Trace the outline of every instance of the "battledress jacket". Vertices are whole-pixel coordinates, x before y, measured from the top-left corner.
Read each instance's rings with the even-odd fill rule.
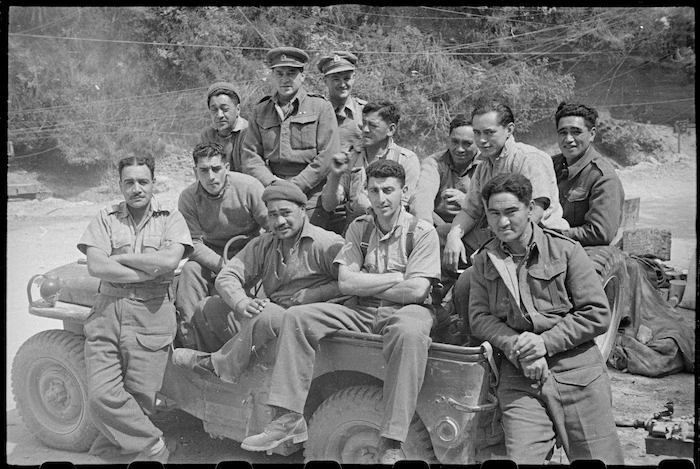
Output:
[[[486,340],[508,355],[519,334],[524,331],[530,331],[541,336],[546,346],[548,360],[587,342],[606,332],[610,324],[611,313],[605,293],[591,261],[580,244],[554,231],[532,224],[533,232],[532,239],[519,270],[512,258],[503,248],[498,238],[491,239],[474,257],[474,272],[470,291],[469,318],[473,334],[482,340]],[[573,361],[570,365],[581,366],[586,364]]]

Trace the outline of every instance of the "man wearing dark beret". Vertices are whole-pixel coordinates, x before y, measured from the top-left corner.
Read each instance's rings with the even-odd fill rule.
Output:
[[[267,206],[269,231],[252,240],[223,267],[216,280],[215,285],[219,296],[208,297],[199,303],[194,316],[198,331],[206,343],[205,352],[178,347],[173,354],[173,362],[189,368],[198,366],[216,373],[223,381],[234,382],[249,363],[252,350],[260,351],[268,341],[277,336],[282,317],[288,307],[315,302],[323,302],[341,296],[337,282],[338,268],[332,261],[343,246],[343,237],[308,223],[305,207],[308,199],[298,186],[287,180],[273,181],[263,192],[262,199]],[[253,298],[248,296],[246,288],[261,282],[267,298]]]
[[[331,157],[339,151],[338,127],[332,105],[322,96],[305,92],[302,85],[305,77],[303,69],[309,58],[304,51],[291,47],[280,47],[268,51],[267,61],[271,70],[270,80],[275,89],[275,93],[262,99],[253,109],[250,119],[250,126],[243,141],[242,154],[243,171],[258,179],[266,187],[275,180],[282,179],[289,180],[298,186],[308,197],[306,208],[311,223],[322,227],[326,226],[328,214],[323,208],[319,199],[328,171]]]
[[[355,80],[356,66],[358,59],[354,54],[346,51],[336,51],[322,57],[317,64],[317,68],[324,76],[324,82],[328,89],[328,97],[335,111],[339,130],[340,150],[345,153],[360,143],[362,138],[362,113],[366,101],[351,95]],[[341,202],[330,215],[327,229],[340,233],[346,228],[346,215],[345,204]]]
[[[229,164],[230,171],[242,172],[241,155],[241,147],[245,131],[248,127],[248,121],[240,116],[240,97],[234,86],[227,82],[216,82],[209,86],[206,97],[212,123],[201,131],[199,143],[215,143],[220,145],[224,148],[225,154],[224,162]]]

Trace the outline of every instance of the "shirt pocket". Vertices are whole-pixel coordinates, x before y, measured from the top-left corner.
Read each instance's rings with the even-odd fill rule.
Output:
[[[565,284],[567,266],[566,261],[562,260],[550,264],[536,265],[528,269],[528,276],[527,280],[529,285],[533,303],[538,312],[542,313],[549,312],[567,312],[570,306],[568,299],[568,295]]]
[[[119,254],[123,254],[132,252],[131,247],[132,238],[131,234],[127,231],[117,231],[112,237],[112,248],[111,255]]]
[[[316,149],[316,135],[318,116],[310,114],[304,114],[290,117],[290,140],[291,148],[299,150]]]
[[[146,253],[158,251],[161,246],[161,237],[156,235],[147,235],[143,237],[142,249],[142,253]]]
[[[260,122],[260,131],[263,149],[266,155],[274,150],[278,145],[280,130],[280,124],[276,117],[277,116],[268,116]]]

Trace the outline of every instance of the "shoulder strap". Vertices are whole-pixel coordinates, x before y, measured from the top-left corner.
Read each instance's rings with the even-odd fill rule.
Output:
[[[414,234],[419,220],[417,217],[413,217],[410,223],[406,239],[406,255],[407,259],[411,254],[414,246]],[[366,257],[373,226],[372,224],[368,222],[364,230],[360,246],[363,257]]]
[[[406,240],[406,258],[410,257],[414,246],[414,235],[416,227],[420,219],[414,216],[411,221],[407,235]]]
[[[373,225],[368,221],[366,224],[363,234],[360,246],[363,257],[363,260],[366,256],[372,231]]]

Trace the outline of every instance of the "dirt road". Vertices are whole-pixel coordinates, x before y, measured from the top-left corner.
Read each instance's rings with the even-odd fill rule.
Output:
[[[7,457],[10,464],[39,464],[45,461],[66,460],[78,463],[96,463],[88,456],[51,450],[42,446],[31,437],[16,413],[10,387],[10,373],[12,361],[20,345],[33,334],[46,329],[62,327],[58,321],[31,316],[27,314],[26,282],[33,275],[75,260],[81,256],[75,246],[88,222],[106,202],[69,202],[59,199],[48,200],[8,202],[7,248],[6,349],[6,378],[7,432]],[[672,231],[671,265],[680,269],[688,269],[690,255],[697,245],[695,227],[697,208],[697,168],[695,160],[687,157],[670,165],[641,165],[619,171],[628,198],[641,196],[640,225],[668,228]],[[694,413],[694,375],[686,373],[655,379],[623,374],[611,369],[616,417],[645,419],[663,408],[665,402],[672,399],[676,404],[676,416]],[[178,437],[182,444],[172,462],[214,463],[223,460],[250,460],[251,453],[242,452],[236,442],[213,440],[205,434],[199,421],[178,410],[157,418],[167,435]],[[643,429],[619,429],[628,465],[655,465],[665,457],[645,455]],[[259,456],[256,462],[302,462],[301,454],[297,454],[285,459]],[[159,197],[174,202],[183,186],[176,183]],[[684,310],[692,324],[696,312]]]

